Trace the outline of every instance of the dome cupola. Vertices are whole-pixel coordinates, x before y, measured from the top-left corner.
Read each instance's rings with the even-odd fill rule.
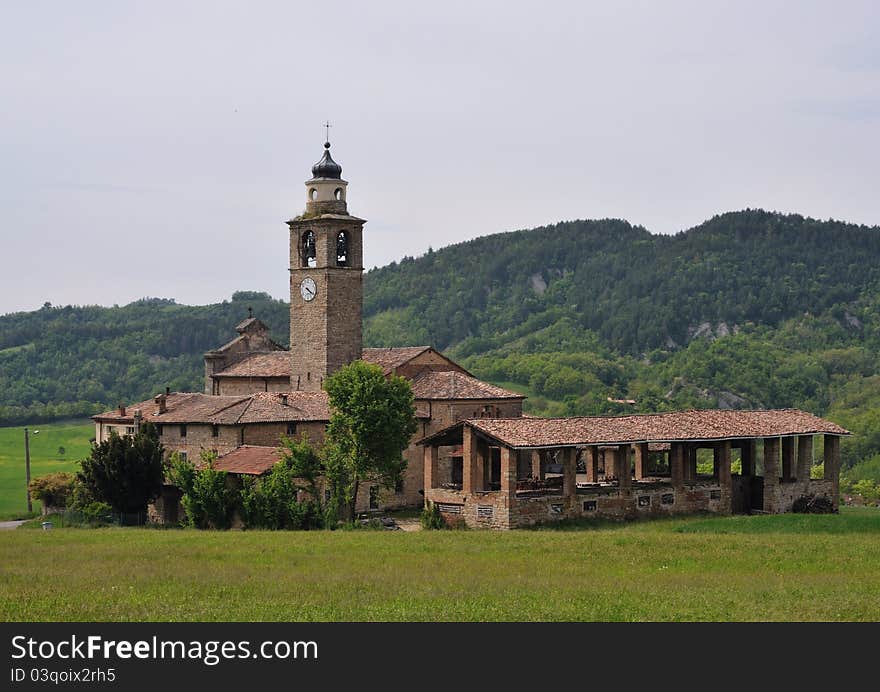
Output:
[[[313,165],[312,170],[313,179],[341,179],[342,167],[332,159],[330,152],[330,144],[328,140],[324,145],[325,150],[323,156],[320,161]]]

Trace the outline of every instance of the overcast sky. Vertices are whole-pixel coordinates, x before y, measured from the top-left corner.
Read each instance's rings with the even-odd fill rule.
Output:
[[[321,157],[324,119],[331,120],[332,151],[349,183],[349,212],[367,219],[365,261],[368,268],[476,236],[570,219],[619,217],[663,234],[689,228],[722,211],[760,207],[875,225],[880,222],[880,4],[874,2],[714,1],[432,2],[110,2],[4,2],[0,11],[0,253],[0,314],[52,304],[122,304],[149,295],[200,305],[227,299],[236,290],[261,290],[287,298],[288,234],[284,221],[302,211],[311,164]]]

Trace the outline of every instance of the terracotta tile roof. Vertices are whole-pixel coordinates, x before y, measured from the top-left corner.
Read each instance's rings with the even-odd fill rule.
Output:
[[[253,353],[212,376],[217,377],[237,377],[244,378],[249,377],[262,378],[266,377],[289,378],[291,374],[291,356],[289,351],[270,351],[272,352]]]
[[[243,445],[232,451],[219,457],[214,464],[215,469],[235,474],[260,475],[270,470],[281,458],[278,448],[262,446]]]
[[[362,360],[378,365],[383,368],[386,375],[431,348],[427,346],[418,346],[414,347],[367,348],[363,349]]]
[[[473,399],[521,399],[525,396],[512,392],[456,371],[424,371],[416,376],[411,383],[415,399],[450,400]]]
[[[167,412],[160,414],[153,399],[126,407],[126,416],[120,416],[118,410],[111,411],[92,417],[97,421],[133,424],[133,411],[138,408],[142,411],[143,419],[158,424],[174,424],[193,423],[231,425],[247,423],[302,421],[329,421],[329,409],[326,393],[297,391],[283,394],[262,392],[248,395],[230,396],[217,396],[200,393],[172,393],[166,397]]]
[[[715,440],[817,434],[849,435],[849,431],[833,423],[806,412],[793,409],[756,411],[718,410],[696,410],[670,413],[605,417],[482,419],[473,419],[461,422],[424,439],[422,443],[434,438],[449,437],[453,429],[466,424],[510,447],[521,448],[607,444],[623,444],[637,442],[707,441]]]
[[[284,394],[274,393],[256,393],[249,396],[250,404],[240,417],[238,423],[247,423],[301,421],[330,421],[330,411],[326,392],[313,392],[295,391]]]
[[[213,377],[291,377],[291,357],[289,351],[273,351],[266,353],[256,353],[249,355],[220,372]],[[362,356],[363,361],[381,366],[386,375],[431,348],[426,346],[418,347],[374,348],[363,349]]]

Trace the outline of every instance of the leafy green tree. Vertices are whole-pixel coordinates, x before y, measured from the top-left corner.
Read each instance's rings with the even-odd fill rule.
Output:
[[[115,512],[124,514],[145,513],[147,504],[159,496],[164,482],[163,449],[155,426],[147,421],[136,436],[111,434],[108,439],[98,444],[93,444],[89,457],[83,460],[77,478],[85,487],[95,501],[108,503]]]
[[[186,517],[186,525],[202,529],[229,529],[235,509],[235,493],[227,484],[227,472],[215,469],[216,454],[206,450],[201,453],[202,466],[198,469],[191,461],[183,459],[176,453],[172,455],[169,471],[169,480],[182,492],[181,501]]]
[[[355,361],[339,370],[325,380],[324,387],[328,394],[331,412],[325,443],[325,469],[333,500],[345,513],[345,519],[354,520],[357,495],[360,484],[367,481],[377,482],[385,487],[393,488],[401,477],[406,465],[403,454],[417,428],[412,388],[407,380],[394,374],[386,378],[380,367],[360,361]]]

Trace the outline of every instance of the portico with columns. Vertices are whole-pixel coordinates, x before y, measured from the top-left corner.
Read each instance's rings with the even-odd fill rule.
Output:
[[[799,502],[822,501],[829,510],[836,511],[839,503],[840,437],[850,433],[835,424],[802,411],[782,410],[778,411],[695,411],[639,416],[554,419],[478,419],[462,421],[420,441],[424,451],[424,488],[426,503],[435,503],[447,521],[476,527],[509,528],[568,518],[588,517],[620,519],[706,512],[723,514],[791,512]],[[461,483],[440,474],[437,461],[443,447],[461,446],[463,458]],[[814,440],[821,438],[823,478],[812,479]]]

